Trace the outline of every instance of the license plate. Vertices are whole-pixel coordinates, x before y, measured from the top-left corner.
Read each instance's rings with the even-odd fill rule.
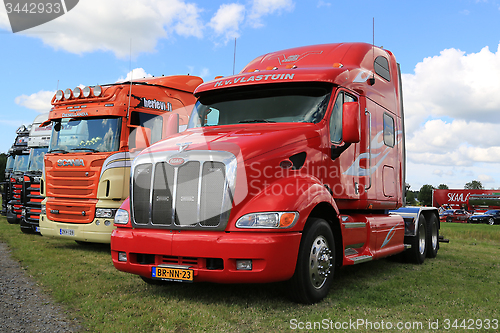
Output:
[[[187,269],[176,268],[166,267],[152,267],[152,278],[173,281],[182,281],[193,282],[193,270]]]
[[[73,229],[60,229],[60,235],[65,236],[74,236],[75,234]]]

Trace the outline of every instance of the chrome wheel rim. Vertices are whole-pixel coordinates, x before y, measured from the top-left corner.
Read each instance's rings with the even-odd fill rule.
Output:
[[[329,245],[325,237],[321,235],[317,236],[312,245],[311,248],[309,260],[309,274],[312,284],[314,288],[319,289],[325,284],[327,279],[331,272],[330,269],[332,266],[332,261],[331,250],[329,249]]]
[[[425,248],[426,244],[425,239],[425,229],[423,228],[419,228],[419,253],[422,254],[425,252]]]
[[[433,249],[436,249],[438,244],[438,236],[437,225],[435,224],[433,224],[432,229],[432,233],[431,240]]]

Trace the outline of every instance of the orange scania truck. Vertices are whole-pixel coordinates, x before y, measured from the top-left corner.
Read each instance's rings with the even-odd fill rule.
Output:
[[[123,204],[115,219],[116,228],[111,235],[111,258],[117,269],[139,275],[148,283],[177,282],[256,283],[286,281],[292,299],[304,303],[314,303],[324,298],[333,282],[334,271],[337,267],[357,264],[401,253],[410,260],[419,263],[436,256],[439,248],[439,220],[436,208],[403,208],[405,188],[404,121],[400,70],[394,55],[390,51],[364,43],[339,43],[302,47],[265,54],[252,61],[238,74],[202,84],[195,91],[198,100],[190,117],[188,129],[142,151],[132,163],[130,201]]]
[[[197,76],[179,75],[135,80],[127,82],[57,91],[52,100],[52,107],[47,124],[51,122],[53,128],[48,152],[45,156],[41,192],[44,197],[39,221],[40,231],[43,236],[59,237],[74,240],[80,243],[109,243],[116,211],[129,193],[131,159],[142,149],[186,127],[191,109],[195,102],[194,89],[204,81]]]

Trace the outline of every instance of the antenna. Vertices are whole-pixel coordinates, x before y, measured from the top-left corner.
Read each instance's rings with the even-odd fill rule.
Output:
[[[129,62],[130,80],[130,86],[128,100],[127,115],[127,119],[129,118],[130,114],[130,107],[132,88],[133,71],[131,68],[131,61],[132,43],[132,38],[130,38],[130,58]]]
[[[233,76],[235,73],[235,67],[236,51],[236,39],[235,37],[234,50],[233,65]]]
[[[373,16],[372,27],[372,49],[373,65],[375,66],[375,26],[375,19]],[[375,74],[373,71],[372,75],[373,74],[372,78],[368,79],[368,84],[370,85],[374,85],[375,83]],[[375,71],[375,68],[374,69]]]

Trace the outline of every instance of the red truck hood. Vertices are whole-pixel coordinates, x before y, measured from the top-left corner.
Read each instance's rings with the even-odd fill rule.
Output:
[[[179,150],[184,146],[184,151],[199,150],[228,151],[237,156],[241,153],[245,161],[246,161],[273,150],[315,137],[319,137],[318,127],[316,124],[306,123],[293,123],[267,124],[249,124],[189,129],[170,138],[156,143],[141,153],[143,154],[171,150]]]

